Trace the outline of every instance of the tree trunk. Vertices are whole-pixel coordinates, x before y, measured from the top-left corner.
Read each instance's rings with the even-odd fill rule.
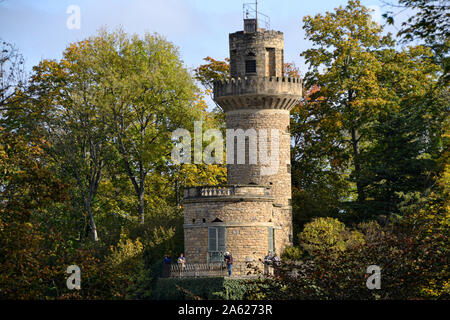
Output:
[[[357,185],[358,201],[362,203],[365,199],[365,195],[362,183],[361,182],[361,173],[360,158],[359,141],[357,129],[353,127],[351,131],[352,137],[353,154],[355,171],[356,185]]]
[[[94,242],[97,243],[98,241],[98,237],[97,232],[96,225],[92,210],[90,201],[88,200],[90,199],[86,199],[85,201],[89,216],[91,228],[92,230]]]
[[[138,196],[139,201],[138,208],[139,222],[142,224],[144,224],[145,220],[144,214],[145,210],[144,191],[144,187],[140,188]]]
[[[126,172],[132,183],[134,187],[138,200],[138,207],[137,205],[138,213],[138,218],[140,223],[144,225],[145,219],[144,215],[145,211],[145,203],[144,199],[145,189],[145,179],[147,174],[144,169],[142,161],[139,162],[139,177],[135,176],[133,171],[127,158],[127,154],[124,147],[121,137],[118,137],[119,143],[119,150],[122,156],[122,160],[125,167]]]
[[[179,185],[177,177],[175,180],[175,190],[176,204],[177,208],[179,205]]]

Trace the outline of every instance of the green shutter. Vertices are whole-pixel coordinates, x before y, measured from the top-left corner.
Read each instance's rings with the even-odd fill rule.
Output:
[[[225,252],[226,250],[226,228],[224,227],[219,227],[217,228],[218,232],[218,251],[221,252]]]
[[[268,227],[268,242],[269,251],[274,252],[274,231],[273,227]]]
[[[212,252],[217,251],[217,229],[215,228],[208,228],[208,251]]]

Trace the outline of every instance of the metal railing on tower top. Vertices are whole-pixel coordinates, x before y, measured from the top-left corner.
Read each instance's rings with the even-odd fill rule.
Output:
[[[243,6],[243,19],[245,20],[249,19],[253,19],[257,21],[257,24],[259,28],[260,22],[266,29],[270,30],[270,17],[258,11],[258,1],[255,1],[255,3],[244,3]]]

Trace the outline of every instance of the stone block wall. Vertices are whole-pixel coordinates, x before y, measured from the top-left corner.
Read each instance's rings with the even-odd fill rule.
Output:
[[[270,30],[258,29],[258,32],[248,32],[240,31],[229,35],[230,53],[231,77],[235,78],[242,77],[249,75],[245,70],[245,60],[256,60],[256,74],[263,76],[269,76],[282,77],[283,73],[284,55],[284,36],[282,32]],[[271,52],[275,55],[271,58]],[[269,72],[273,70],[273,75]]]
[[[281,252],[281,239],[283,232],[274,219],[278,214],[273,205],[273,197],[265,195],[254,195],[248,193],[244,195],[221,197],[207,197],[185,200],[184,204],[185,212],[184,230],[185,240],[185,254],[187,263],[206,263],[208,255],[208,227],[225,227],[226,233],[226,250],[231,252],[236,263],[243,263],[249,258],[256,261],[263,258],[269,249],[269,227],[273,227],[275,231],[275,248],[277,252]]]

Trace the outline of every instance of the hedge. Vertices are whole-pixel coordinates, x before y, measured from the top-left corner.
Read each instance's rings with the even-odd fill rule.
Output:
[[[258,280],[240,279],[232,279],[221,277],[213,277],[209,278],[159,278],[153,291],[152,298],[156,300],[190,300],[194,299],[193,295],[206,300],[244,300],[246,299]],[[177,286],[183,289],[183,290],[178,289]]]

